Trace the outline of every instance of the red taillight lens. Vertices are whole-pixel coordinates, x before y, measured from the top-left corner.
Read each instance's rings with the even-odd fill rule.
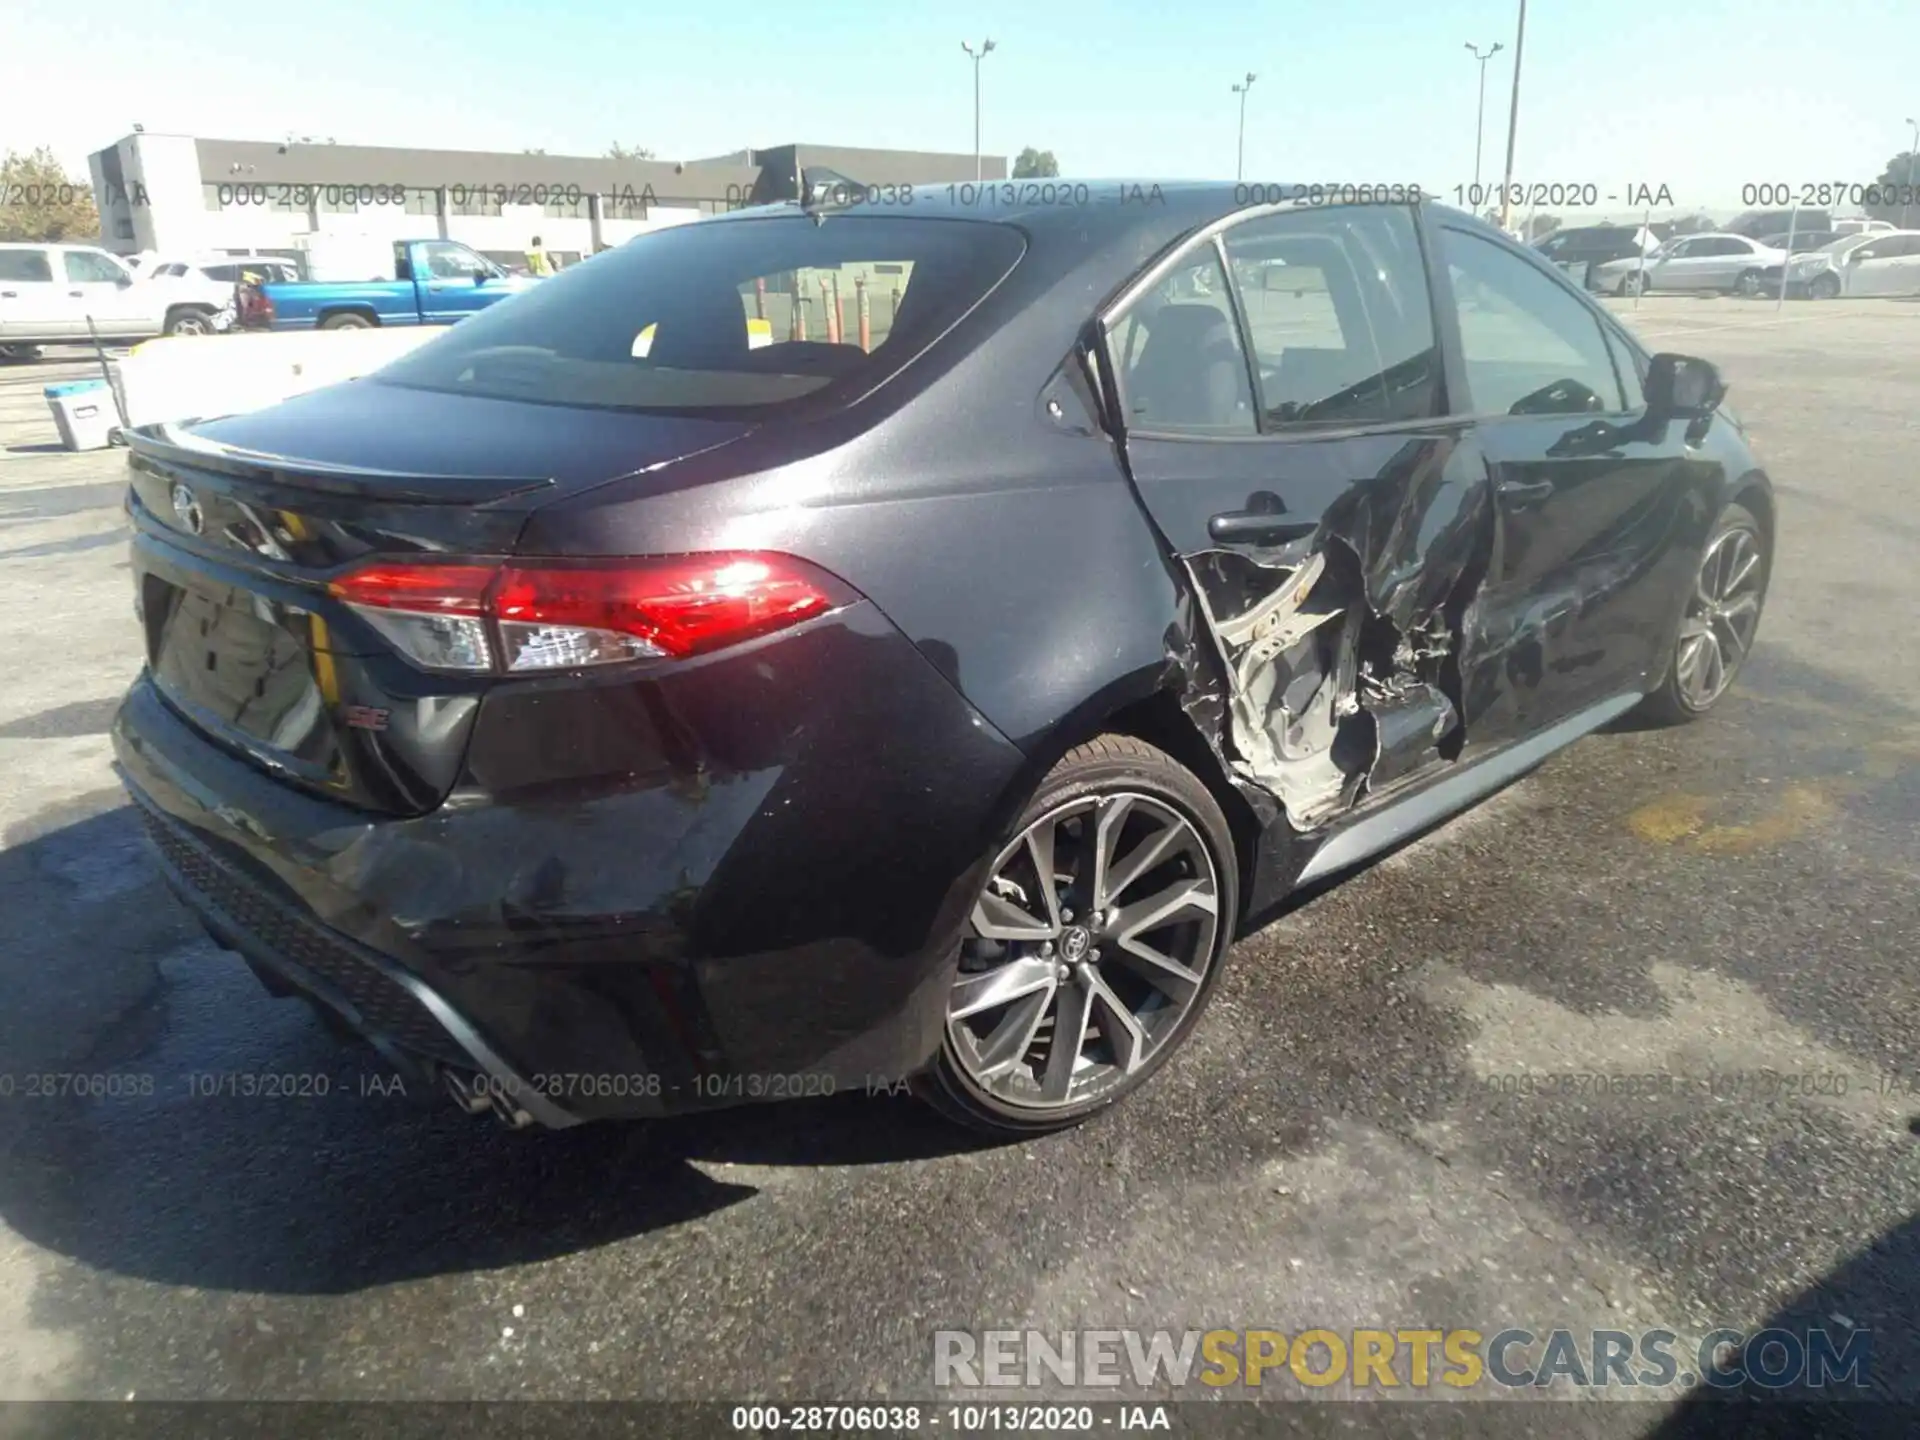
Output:
[[[602,630],[636,637],[662,655],[684,657],[733,644],[826,611],[834,602],[820,583],[783,556],[720,554],[641,562],[615,568],[508,564],[490,595],[490,613],[502,622]]]
[[[329,592],[354,605],[449,614],[482,616],[487,589],[499,573],[498,565],[387,562],[371,564],[330,582]]]
[[[471,562],[375,562],[330,582],[330,592],[350,604],[416,662],[435,669],[528,671],[578,667],[649,657],[684,658],[736,644],[821,614],[850,598],[828,575],[781,555],[731,552],[634,560]]]

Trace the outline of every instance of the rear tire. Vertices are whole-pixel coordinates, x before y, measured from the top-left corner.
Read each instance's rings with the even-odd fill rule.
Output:
[[[1672,725],[1701,717],[1724,697],[1742,668],[1756,636],[1770,576],[1771,561],[1765,533],[1755,515],[1740,504],[1728,504],[1710,533],[1695,581],[1681,612],[1673,653],[1661,685],[1639,707],[1647,719]]]
[[[1752,298],[1760,295],[1762,278],[1759,270],[1750,268],[1741,272],[1735,283],[1735,292],[1744,297]]]
[[[917,1094],[952,1120],[1002,1139],[1026,1138],[1072,1127],[1140,1088],[1185,1041],[1211,998],[1238,920],[1237,863],[1228,823],[1206,786],[1163,752],[1133,737],[1105,734],[1071,751],[1049,772],[998,848],[957,957],[942,1050],[915,1085]],[[1070,1024],[1081,1038],[1071,1050],[1053,1043]]]
[[[375,322],[366,316],[356,312],[341,312],[328,316],[320,322],[317,328],[324,330],[335,330],[369,328],[374,328]]]

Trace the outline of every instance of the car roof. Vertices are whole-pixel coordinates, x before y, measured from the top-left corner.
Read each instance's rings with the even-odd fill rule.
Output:
[[[1024,231],[1033,243],[1029,258],[1044,250],[1061,268],[1115,249],[1140,257],[1128,270],[1138,269],[1145,258],[1193,233],[1246,212],[1283,213],[1325,204],[1325,197],[1350,189],[1372,192],[1387,188],[1378,185],[1348,186],[1337,183],[1226,182],[1137,178],[1086,180],[1051,176],[1044,179],[913,186],[896,190],[880,186],[881,202],[822,208],[813,212],[822,224],[877,217],[959,220],[1012,225]],[[784,201],[708,217],[694,223],[750,223],[804,213],[796,201]],[[1423,203],[1453,223],[1514,243],[1509,236],[1465,211],[1439,203],[1431,192],[1419,196]],[[1269,196],[1283,203],[1263,203]]]

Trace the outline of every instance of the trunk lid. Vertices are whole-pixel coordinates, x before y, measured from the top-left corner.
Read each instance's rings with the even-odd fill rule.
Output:
[[[528,516],[541,505],[636,470],[657,468],[740,437],[751,427],[737,422],[592,411],[417,391],[363,379],[302,396],[261,412],[191,427],[146,426],[129,434],[133,564],[149,676],[171,707],[215,742],[292,784],[377,812],[419,815],[439,804],[456,780],[479,699],[497,678],[429,672],[409,664],[363,619],[326,592],[326,583],[345,567],[373,556],[512,555]]]

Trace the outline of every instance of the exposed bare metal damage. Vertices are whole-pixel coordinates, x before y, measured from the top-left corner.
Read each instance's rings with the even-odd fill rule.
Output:
[[[1296,829],[1313,830],[1363,800],[1459,756],[1465,740],[1459,689],[1463,618],[1483,570],[1484,490],[1445,475],[1448,445],[1413,441],[1376,476],[1345,493],[1306,538],[1269,549],[1241,546],[1203,551],[1185,558],[1228,678],[1224,753],[1234,773],[1276,796]]]

